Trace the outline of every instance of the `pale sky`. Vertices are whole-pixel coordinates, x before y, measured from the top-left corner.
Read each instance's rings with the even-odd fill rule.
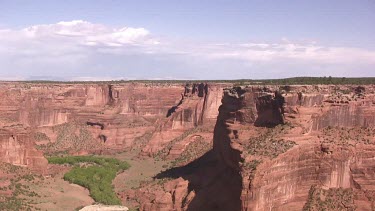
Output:
[[[121,0],[68,0],[63,1],[49,0],[0,0],[0,80],[23,80],[38,79],[61,80],[106,80],[129,79],[257,79],[308,76],[365,77],[375,75],[375,0],[316,0],[312,1],[290,0],[265,1],[208,0],[171,1],[155,0],[150,1],[138,0],[131,1]]]

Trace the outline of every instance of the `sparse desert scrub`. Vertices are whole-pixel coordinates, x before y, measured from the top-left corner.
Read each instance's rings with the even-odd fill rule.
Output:
[[[5,194],[0,196],[0,210],[38,210],[38,208],[34,207],[29,197],[41,197],[28,186],[25,182],[33,180],[37,175],[30,174],[27,169],[21,167],[6,163],[0,163],[0,176],[2,173],[1,181],[8,181],[11,183],[8,185],[3,185],[0,189],[2,191],[9,192],[9,195]]]
[[[357,210],[354,202],[355,198],[355,192],[350,188],[346,189],[342,188],[332,188],[325,190],[314,185],[310,189],[307,202],[304,206],[303,211],[326,210]]]
[[[286,152],[296,144],[294,141],[280,139],[279,136],[287,131],[294,126],[286,124],[284,125],[280,125],[274,128],[269,128],[259,136],[250,139],[246,146],[250,155],[258,156],[267,157],[272,159],[277,157],[279,155]]]

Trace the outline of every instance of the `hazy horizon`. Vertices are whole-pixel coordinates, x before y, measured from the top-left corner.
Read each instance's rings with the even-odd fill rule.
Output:
[[[312,77],[375,77],[375,56],[375,3],[371,1],[291,1],[195,1],[179,2],[161,1],[55,1],[19,1],[0,0],[0,80],[106,81],[115,80],[222,80],[251,79],[274,79],[305,76]]]

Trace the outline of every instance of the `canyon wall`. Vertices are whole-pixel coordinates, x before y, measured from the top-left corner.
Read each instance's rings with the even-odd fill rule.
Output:
[[[354,199],[350,205],[360,210],[370,210],[374,208],[373,197],[375,175],[371,169],[375,168],[374,160],[375,156],[375,124],[374,120],[375,114],[374,86],[366,86],[361,93],[355,92],[356,86],[321,86],[317,87],[309,86],[290,86],[287,92],[283,92],[282,87],[270,87],[266,90],[256,87],[228,89],[225,93],[215,129],[214,148],[220,162],[241,174],[242,185],[241,198],[241,210],[297,210],[308,209],[312,202],[310,189],[315,188],[326,190],[343,188],[353,190]],[[280,114],[280,109],[273,105],[274,92],[282,90],[285,101],[283,108],[285,114]],[[284,118],[285,124],[279,121],[280,115]],[[268,96],[269,101],[264,101],[264,96]],[[272,124],[257,124],[259,121]],[[323,201],[328,207],[333,205]]]
[[[185,87],[181,84],[159,83],[118,83],[114,84],[106,83],[42,83],[2,82],[0,86],[0,128],[11,130],[11,134],[15,137],[22,133],[22,140],[30,140],[25,142],[36,143],[36,150],[32,144],[27,145],[39,152],[50,154],[63,153],[67,152],[71,154],[104,153],[134,149],[141,150],[141,155],[153,156],[168,145],[172,140],[180,137],[187,131],[202,125],[215,124],[218,108],[221,103],[222,89],[229,85],[221,84],[209,84],[209,90],[207,94],[201,97],[191,94],[182,98]],[[20,151],[15,151],[3,159],[12,163],[27,164]],[[177,155],[184,151],[184,146],[177,149],[172,152]],[[172,107],[174,112],[167,116]]]
[[[174,167],[157,175],[155,179],[162,182],[143,186],[137,191],[120,193],[123,198],[134,197],[139,201],[142,210],[301,210],[350,208],[361,210],[374,210],[375,180],[375,87],[371,85],[365,86],[344,85],[294,86],[252,86],[228,88],[231,84],[209,84],[207,94],[185,93],[183,84],[123,83],[116,84],[104,83],[31,83],[5,82],[0,85],[0,158],[4,161],[42,171],[48,163],[42,154],[99,154],[130,150],[136,150],[140,156],[150,156],[160,159],[169,159],[175,162]]]
[[[374,210],[375,178],[374,170],[375,148],[375,86],[366,86],[362,87],[351,85],[346,86],[320,85],[318,86],[258,86],[236,87],[225,90],[214,130],[213,149],[186,165],[181,165],[158,174],[156,179],[170,179],[162,185],[146,185],[135,193],[141,204],[141,210],[343,210]]]
[[[17,131],[13,129],[14,130],[6,130],[2,129],[0,132],[0,157],[2,162],[10,163],[19,166],[27,166],[34,170],[40,172],[44,172],[47,165],[47,160],[43,157],[43,153],[35,149],[34,142],[25,131],[21,130]]]

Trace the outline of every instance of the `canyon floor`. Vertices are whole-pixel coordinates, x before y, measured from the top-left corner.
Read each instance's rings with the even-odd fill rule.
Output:
[[[15,166],[14,174],[10,177],[5,177],[9,172],[9,166],[3,167],[1,176],[2,180],[2,187],[10,187],[13,180],[18,181],[15,185],[19,186],[19,194],[15,197],[19,201],[3,209],[17,210],[30,208],[32,210],[77,210],[85,206],[93,204],[94,200],[89,196],[89,192],[86,188],[68,182],[63,179],[64,174],[68,172],[71,168],[67,166],[62,166],[50,164],[47,167],[49,173],[43,175],[28,169],[22,169],[19,167]],[[171,161],[160,161],[150,158],[138,158],[138,152],[125,152],[111,155],[103,155],[107,157],[115,158],[129,162],[131,164],[131,168],[117,175],[113,182],[114,190],[118,193],[139,188],[142,182],[149,182],[156,175],[169,167]],[[136,201],[128,200],[126,204],[129,208],[136,210],[139,205]]]
[[[93,162],[51,164],[47,159],[52,157],[67,158],[71,156],[93,156],[103,158],[112,158],[129,163],[131,167],[117,172],[112,182],[112,188],[120,204],[133,210],[339,210],[375,210],[375,85],[235,85],[231,83],[190,84],[172,83],[47,83],[3,82],[0,86],[0,154],[2,161],[0,171],[0,210],[78,210],[95,203],[91,190],[66,181],[65,175],[75,169],[100,169],[100,164]],[[99,192],[108,187],[99,187]]]

